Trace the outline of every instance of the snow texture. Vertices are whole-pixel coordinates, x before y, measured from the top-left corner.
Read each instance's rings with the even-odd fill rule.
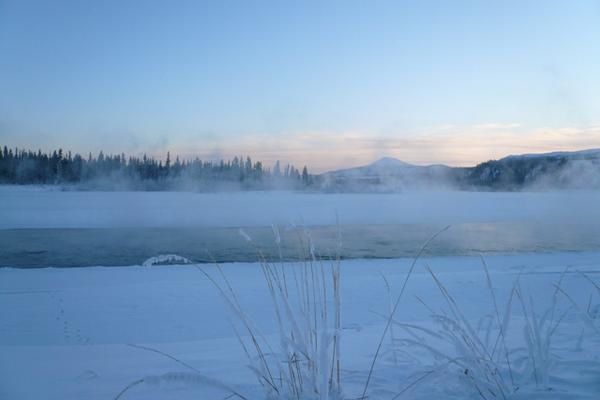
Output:
[[[0,399],[112,399],[129,384],[144,379],[125,393],[121,399],[170,399],[225,398],[229,393],[223,388],[232,388],[250,399],[264,398],[230,324],[232,316],[215,287],[193,266],[132,267],[122,268],[22,269],[0,268]],[[582,253],[526,254],[487,257],[491,281],[502,315],[517,277],[528,308],[525,312],[514,297],[506,339],[514,361],[513,376],[519,389],[508,398],[538,399],[559,398],[596,399],[600,389],[600,336],[592,329],[599,326],[592,312],[600,302],[600,295],[589,279],[597,283],[600,270],[600,252]],[[389,307],[383,275],[389,284],[391,297],[397,294],[412,260],[407,259],[344,261],[341,266],[342,335],[341,353],[343,393],[348,398],[359,398]],[[426,268],[430,266],[465,318],[460,327],[485,341],[486,323],[494,322],[494,307],[484,270],[478,257],[422,258],[410,279],[395,320],[427,330],[439,329],[430,315],[452,311]],[[441,368],[442,362],[424,348],[431,343],[423,332],[396,327],[391,338],[386,338],[382,357],[376,365],[369,391],[370,398],[390,399],[421,377],[426,376],[399,397],[413,399],[448,398],[452,399],[479,398],[469,377],[491,385],[479,371]],[[245,263],[222,265],[242,307],[266,338],[277,346],[278,327],[272,313],[270,296],[259,264]],[[533,373],[527,360],[524,331],[533,321],[539,328],[543,311],[552,305],[557,283],[571,297],[557,296],[556,316],[566,313],[547,348],[541,348],[540,356],[548,355],[548,363]],[[451,342],[435,348],[447,356],[469,354]],[[138,347],[150,347],[173,357],[168,357]],[[577,314],[588,309],[587,323]],[[209,273],[217,273],[213,266],[203,266]],[[422,344],[412,347],[406,339]],[[513,384],[504,382],[509,391]],[[535,372],[541,377],[536,384]]]

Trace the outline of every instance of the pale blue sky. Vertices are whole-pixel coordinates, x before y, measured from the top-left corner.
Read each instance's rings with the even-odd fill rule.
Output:
[[[0,0],[0,144],[47,149],[60,146],[82,152],[99,151],[160,154],[167,150],[190,156],[214,157],[248,153],[269,162],[277,158],[312,165],[317,169],[360,163],[386,154],[419,163],[439,162],[467,164],[510,153],[600,146],[600,1],[363,1],[317,2],[182,1],[50,1]]]

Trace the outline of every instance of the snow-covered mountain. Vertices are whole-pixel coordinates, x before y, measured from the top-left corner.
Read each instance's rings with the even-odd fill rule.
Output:
[[[516,190],[526,188],[534,189],[555,188],[572,188],[583,189],[600,188],[600,149],[589,149],[580,151],[568,152],[563,151],[557,152],[534,154],[510,155],[501,159],[487,161],[472,167],[451,167],[444,165],[431,165],[423,166],[415,165],[390,157],[384,157],[368,165],[328,172],[318,176],[316,182],[322,189],[332,191],[400,191],[408,189],[431,189],[446,188],[496,190]]]
[[[337,191],[399,191],[411,188],[424,188],[434,186],[447,186],[451,180],[452,168],[444,165],[433,165],[423,166],[415,165],[390,157],[384,157],[368,165],[328,172],[317,177],[323,189]]]

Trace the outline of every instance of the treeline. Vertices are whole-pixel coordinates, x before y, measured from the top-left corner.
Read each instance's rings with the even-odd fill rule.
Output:
[[[292,165],[281,166],[278,160],[272,170],[267,168],[259,161],[254,162],[250,157],[235,157],[231,160],[215,162],[197,159],[189,160],[172,159],[169,152],[164,162],[147,156],[139,157],[121,155],[105,155],[102,151],[96,156],[90,154],[86,157],[59,149],[47,154],[39,150],[35,152],[30,150],[10,149],[5,146],[0,151],[0,183],[11,184],[76,184],[83,188],[88,188],[148,190],[185,189],[197,190],[240,189],[300,189],[309,186],[313,179],[305,166],[301,171]]]

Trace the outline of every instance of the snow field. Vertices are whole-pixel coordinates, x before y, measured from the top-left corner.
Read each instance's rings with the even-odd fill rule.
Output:
[[[0,359],[0,398],[22,399],[113,398],[131,382],[147,377],[145,382],[124,393],[123,399],[162,399],[223,398],[231,393],[208,384],[208,378],[229,384],[249,399],[266,398],[230,325],[241,323],[209,280],[193,266],[155,266],[150,267],[17,270],[8,268],[0,270],[0,350],[3,355]],[[598,283],[600,253],[556,253],[493,256],[486,258],[501,320],[518,277],[524,306],[513,296],[509,325],[505,333],[506,347],[510,355],[513,384],[504,365],[502,345],[496,345],[495,364],[488,363],[478,370],[475,358],[468,359],[469,347],[452,342],[452,332],[466,333],[474,340],[481,340],[483,350],[493,348],[498,336],[494,308],[483,267],[477,257],[422,258],[408,282],[395,317],[392,334],[385,336],[382,355],[375,365],[368,393],[370,398],[384,399],[399,398],[482,398],[494,398],[490,391],[499,388],[496,379],[502,375],[506,398],[596,398],[600,390],[600,338],[596,316],[600,294],[587,277]],[[340,268],[341,327],[340,338],[341,385],[344,398],[360,398],[377,344],[386,322],[390,300],[397,296],[412,260],[407,259],[344,261]],[[270,293],[259,263],[223,264],[222,268],[244,312],[278,354],[281,339]],[[545,349],[537,353],[542,361],[533,370],[529,351],[545,344],[547,321],[556,321],[560,320]],[[204,379],[170,358],[129,345],[147,346],[170,355],[201,372]],[[452,306],[427,269],[428,265],[452,299],[460,316],[453,316]],[[441,325],[439,316],[448,316],[457,326]],[[556,297],[555,317],[544,316],[544,311],[551,308]],[[525,331],[534,332],[529,340],[543,339],[528,346]],[[212,276],[220,276],[214,267],[202,266]],[[562,275],[560,287],[569,297],[554,294]],[[426,329],[441,335],[438,341],[426,333]],[[435,356],[425,345],[432,345],[439,354]],[[462,357],[462,364],[447,362]],[[241,333],[247,344],[251,337]],[[389,294],[382,276],[389,282]],[[402,325],[418,326],[414,330]],[[289,270],[300,266],[286,265]]]

